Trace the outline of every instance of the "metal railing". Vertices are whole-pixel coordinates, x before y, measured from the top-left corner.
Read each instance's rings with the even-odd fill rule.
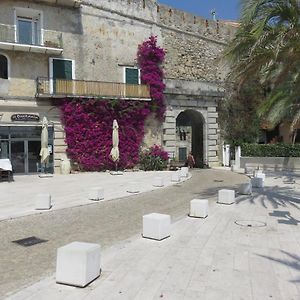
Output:
[[[39,77],[37,80],[37,97],[43,97],[47,96],[59,98],[60,97],[89,97],[112,98],[120,98],[131,99],[129,98],[150,100],[150,91],[147,85],[130,84],[109,82],[91,81],[78,80],[56,79],[47,78]]]
[[[41,46],[55,48],[63,48],[62,33],[47,30],[43,30],[43,38],[44,42],[42,46],[41,39],[41,31],[38,32],[38,41],[32,45]],[[23,43],[17,40],[16,42],[15,37],[15,27],[11,25],[0,24],[0,42],[15,43],[23,44]]]

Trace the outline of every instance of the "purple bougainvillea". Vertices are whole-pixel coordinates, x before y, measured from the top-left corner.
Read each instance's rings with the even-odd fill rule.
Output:
[[[165,50],[157,46],[157,36],[150,36],[150,38],[142,43],[138,48],[137,60],[141,70],[141,79],[142,83],[150,85],[150,94],[152,99],[151,108],[156,114],[157,118],[162,121],[164,120],[165,112],[166,108],[164,100],[164,93],[165,85],[163,81],[163,72],[161,66],[165,56]]]
[[[66,135],[67,151],[69,158],[78,163],[83,170],[90,171],[96,171],[114,168],[114,163],[110,157],[110,153],[112,146],[112,128],[113,120],[116,119],[119,125],[119,141],[120,159],[118,163],[118,168],[130,168],[138,163],[140,146],[144,137],[144,123],[146,118],[154,111],[158,120],[163,120],[165,111],[165,105],[163,99],[163,91],[165,87],[163,80],[163,73],[160,66],[164,58],[165,53],[163,49],[157,46],[157,38],[152,36],[138,48],[138,62],[141,69],[141,78],[142,82],[149,85],[152,102],[120,100],[78,99],[65,99],[60,107],[61,113]]]

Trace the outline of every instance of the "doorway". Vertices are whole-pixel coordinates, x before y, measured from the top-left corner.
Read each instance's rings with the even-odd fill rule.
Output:
[[[204,119],[201,113],[197,111],[189,109],[182,112],[177,116],[176,121],[176,141],[177,155],[180,161],[185,161],[189,152],[192,152],[195,160],[195,167],[202,168],[204,165]]]
[[[38,140],[23,140],[21,141],[11,141],[11,160],[14,172],[15,173],[23,174],[36,173],[38,169],[40,158],[39,154],[40,152],[41,142]]]
[[[40,169],[40,162],[41,134],[42,126],[6,126],[4,127],[0,127],[0,158],[6,158],[10,159],[13,169],[13,174],[28,174],[37,173]],[[53,173],[53,127],[50,126],[48,129],[49,139],[49,143],[48,145],[50,154],[49,161],[47,168],[47,172]]]

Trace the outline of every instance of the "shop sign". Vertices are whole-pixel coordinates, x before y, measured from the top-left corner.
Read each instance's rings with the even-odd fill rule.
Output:
[[[11,115],[11,120],[14,121],[36,121],[36,122],[40,121],[40,117],[38,115],[32,114],[15,114]]]

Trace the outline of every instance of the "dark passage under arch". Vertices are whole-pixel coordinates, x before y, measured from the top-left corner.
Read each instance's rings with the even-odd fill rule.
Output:
[[[179,155],[180,160],[182,160],[182,156],[180,152],[182,148],[181,145],[185,146],[192,151],[192,153],[195,159],[196,164],[195,167],[202,168],[204,164],[204,144],[203,140],[204,136],[203,133],[204,123],[204,119],[201,113],[197,111],[193,110],[185,110],[178,115],[176,119],[176,123],[177,139],[178,143],[177,144]]]

